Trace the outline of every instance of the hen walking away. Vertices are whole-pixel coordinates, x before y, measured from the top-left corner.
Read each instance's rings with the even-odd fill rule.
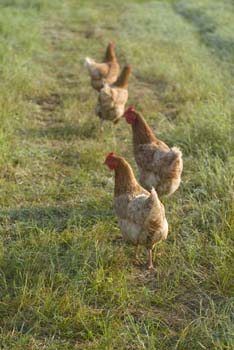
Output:
[[[133,149],[136,162],[137,163],[140,175],[140,182],[144,188],[148,189],[155,188],[160,198],[162,195],[170,195],[178,189],[180,185],[183,166],[182,153],[179,148],[175,147],[170,148],[162,141],[157,138],[141,114],[136,112],[133,107],[129,107],[125,113],[124,116],[127,122],[132,125],[133,141]]]
[[[102,120],[107,120],[112,121],[115,125],[123,115],[128,98],[128,82],[131,71],[131,66],[127,64],[123,69],[118,79],[115,83],[111,85],[105,84],[101,90],[99,94],[98,103],[96,109],[96,113],[98,117]]]
[[[168,224],[165,215],[164,207],[158,197],[157,193],[153,188],[150,193],[139,185],[129,164],[124,158],[116,156],[112,151],[106,158],[105,163],[109,168],[115,172],[114,203],[114,207],[122,234],[125,240],[130,242],[137,247],[139,245],[146,247],[148,254],[148,268],[153,269],[152,252],[152,247],[158,242],[167,238],[168,230]]]
[[[106,52],[103,63],[98,63],[96,62],[92,59],[88,57],[85,60],[85,65],[88,70],[91,80],[91,84],[94,89],[98,91],[100,91],[104,85],[104,83],[110,84],[114,83],[117,79],[120,71],[120,69],[115,52],[113,43],[111,42],[110,42],[106,50]]]

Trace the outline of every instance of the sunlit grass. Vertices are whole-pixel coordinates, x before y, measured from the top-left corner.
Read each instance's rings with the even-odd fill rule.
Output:
[[[232,1],[121,1],[116,2],[87,0],[83,1],[3,0],[0,5],[0,119],[1,123],[0,134],[1,155],[0,162],[0,230],[2,239],[0,245],[0,348],[9,350],[134,349],[222,350],[234,348],[233,307],[233,262],[234,199],[233,84],[233,32],[234,14]],[[184,155],[184,170],[181,188],[171,197],[164,200],[170,229],[168,240],[156,247],[154,257],[157,272],[148,275],[144,267],[145,255],[142,249],[140,265],[136,265],[133,258],[133,249],[122,241],[116,219],[112,210],[113,176],[102,164],[107,153],[113,150],[126,157],[136,170],[132,154],[131,130],[123,119],[115,129],[116,146],[109,123],[100,133],[99,121],[94,114],[97,95],[91,88],[82,60],[88,55],[99,60],[103,55],[103,50],[110,38],[114,41],[121,64],[132,63],[133,69],[129,91],[130,95],[129,104],[135,105],[145,116],[157,135],[171,145],[180,145]]]

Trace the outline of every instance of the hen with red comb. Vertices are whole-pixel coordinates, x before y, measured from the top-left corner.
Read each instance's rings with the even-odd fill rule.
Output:
[[[127,122],[132,125],[134,155],[140,174],[140,182],[144,188],[149,189],[153,187],[156,189],[159,196],[170,195],[178,189],[180,185],[183,166],[182,153],[177,147],[170,147],[162,141],[157,138],[148,124],[142,115],[135,111],[133,107],[129,107],[124,114]]]
[[[167,238],[168,230],[168,224],[165,215],[164,207],[158,197],[157,192],[153,189],[149,192],[139,185],[134,175],[132,168],[124,158],[117,156],[112,152],[107,155],[104,163],[112,170],[114,170],[115,174],[114,201],[114,207],[118,220],[119,225],[124,239],[136,246],[141,245],[147,249],[148,255],[148,268],[153,268],[152,253],[153,246],[158,242]]]

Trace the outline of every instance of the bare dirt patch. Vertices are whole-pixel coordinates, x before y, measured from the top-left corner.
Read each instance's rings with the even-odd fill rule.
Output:
[[[40,106],[43,111],[47,111],[49,112],[54,111],[57,107],[62,105],[62,101],[60,95],[56,93],[53,93],[47,96],[40,96],[34,97],[32,98],[32,102]]]

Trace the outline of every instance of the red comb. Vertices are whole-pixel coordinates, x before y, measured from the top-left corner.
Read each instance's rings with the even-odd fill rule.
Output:
[[[136,109],[132,106],[129,106],[124,113],[123,117],[124,116],[126,116],[124,115],[130,112],[134,112],[135,110]]]
[[[105,160],[104,164],[106,164],[108,160],[112,158],[114,156],[114,152],[110,152],[107,156]]]

